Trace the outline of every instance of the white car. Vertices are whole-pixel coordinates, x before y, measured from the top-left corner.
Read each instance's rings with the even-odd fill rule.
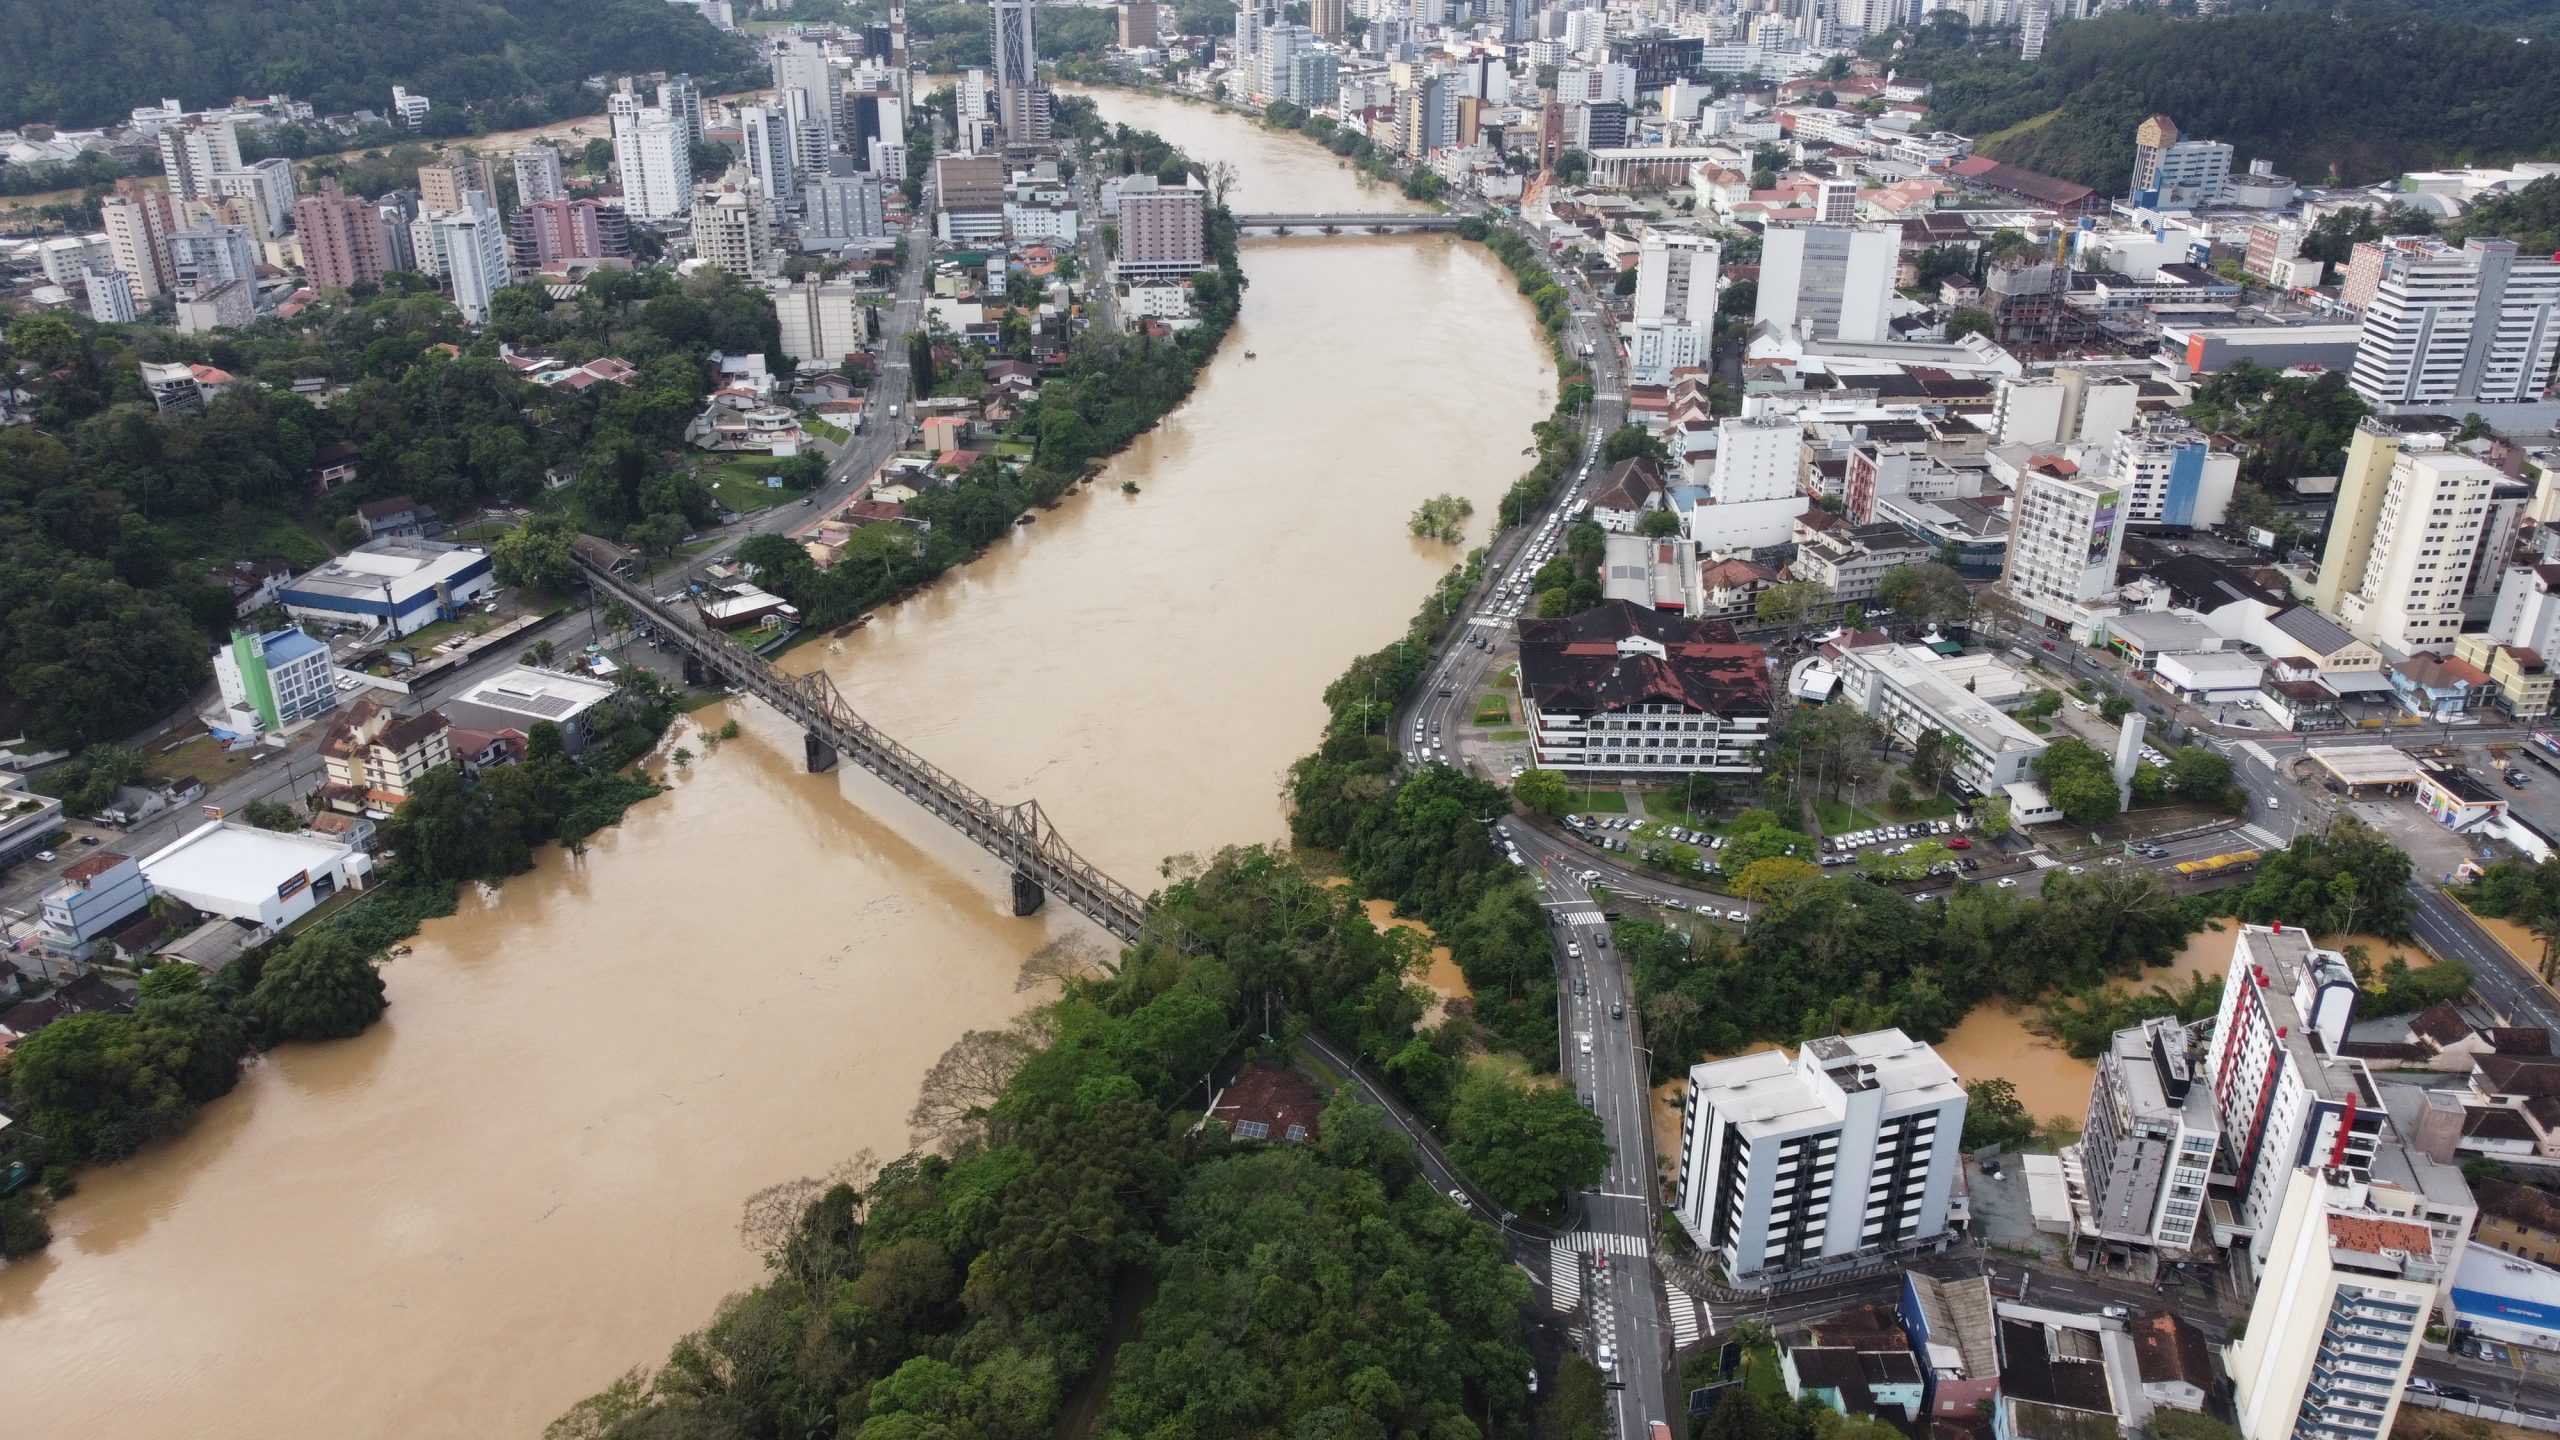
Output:
[[[1998,888],[2016,888],[2018,883],[2014,877],[2003,876],[1996,883]]]

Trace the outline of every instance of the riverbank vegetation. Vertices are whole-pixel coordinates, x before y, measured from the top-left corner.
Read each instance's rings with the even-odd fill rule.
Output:
[[[427,773],[385,829],[389,859],[366,893],[290,937],[262,948],[209,976],[187,964],[165,964],[143,973],[134,1009],[61,1018],[22,1042],[6,1060],[5,1077],[33,1139],[20,1147],[58,1186],[78,1164],[116,1162],[185,1127],[202,1105],[232,1090],[247,1055],[287,1041],[337,1039],[357,1034],[382,1014],[388,1001],[376,967],[387,950],[415,935],[426,920],[454,912],[462,884],[498,880],[530,868],[536,847],[555,841],[574,849],[658,788],[627,769],[656,744],[674,714],[672,703],[641,671],[629,670],[621,715],[576,759],[565,754],[557,727],[542,721],[529,731],[525,761],[466,779],[450,765]]]
[[[999,438],[998,448],[1029,445],[1028,460],[983,456],[949,488],[927,490],[903,505],[911,525],[876,524],[855,531],[837,563],[823,571],[795,544],[778,534],[754,535],[739,547],[740,560],[755,567],[759,583],[799,608],[812,631],[824,630],[925,585],[1009,532],[1019,516],[1057,500],[1182,403],[1233,326],[1245,284],[1231,211],[1212,205],[1205,220],[1209,266],[1191,280],[1192,305],[1199,324],[1166,337],[1088,329],[1075,336],[1061,368]],[[1103,123],[1090,100],[1063,95],[1057,99],[1058,126],[1083,141],[1103,174],[1206,175],[1206,170],[1151,133]]]
[[[769,1262],[764,1283],[728,1301],[653,1374],[635,1374],[555,1422],[551,1440],[608,1440],[675,1434],[1045,1437],[1071,1408],[1087,1433],[1201,1438],[1267,1433],[1521,1435],[1528,1407],[1521,1315],[1529,1283],[1506,1263],[1498,1235],[1432,1189],[1383,1112],[1337,1096],[1303,1143],[1254,1146],[1199,1120],[1203,1075],[1238,1047],[1277,1058],[1287,1043],[1258,1040],[1266,998],[1343,1036],[1396,1034],[1418,1014],[1401,979],[1409,950],[1373,929],[1353,896],[1313,882],[1287,856],[1259,849],[1229,851],[1161,892],[1157,936],[1129,949],[1113,973],[1080,978],[966,1066],[938,1067],[925,1096],[938,1120],[935,1149],[766,1192],[749,1203],[747,1235]]]

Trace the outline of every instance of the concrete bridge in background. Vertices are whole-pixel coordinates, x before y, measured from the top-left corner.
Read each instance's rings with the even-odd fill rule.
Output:
[[[1334,234],[1341,233],[1417,233],[1455,230],[1461,218],[1455,215],[1425,212],[1373,213],[1343,212],[1314,212],[1294,214],[1238,214],[1234,217],[1241,233],[1285,234],[1300,233]]]

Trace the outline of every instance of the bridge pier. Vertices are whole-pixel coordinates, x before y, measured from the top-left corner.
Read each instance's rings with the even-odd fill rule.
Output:
[[[1017,917],[1027,917],[1037,912],[1045,902],[1045,892],[1036,878],[1026,871],[1014,870],[1011,877],[1013,912]]]
[[[688,686],[700,687],[709,683],[709,673],[703,661],[697,656],[688,652],[682,658],[682,678]]]
[[[838,762],[839,756],[835,748],[815,731],[804,732],[804,745],[806,765],[809,774],[824,773],[833,769]]]

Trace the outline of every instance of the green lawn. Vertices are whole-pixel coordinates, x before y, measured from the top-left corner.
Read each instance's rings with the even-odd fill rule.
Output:
[[[1887,803],[1878,807],[1889,817],[1898,820],[1949,818],[1957,812],[1956,802],[1942,794],[1916,795],[1913,804],[1907,807],[1895,807]]]
[[[1035,447],[1027,443],[1006,441],[997,443],[993,448],[993,454],[1002,459],[1029,461],[1035,453]]]
[[[771,471],[770,461],[759,460],[732,460],[700,472],[699,477],[725,509],[745,513],[769,508],[789,496],[792,492],[767,488],[762,482]]]
[[[1836,834],[1874,827],[1882,823],[1880,818],[1856,806],[1830,799],[1818,799],[1813,803],[1817,818],[1825,834]]]
[[[1694,830],[1716,833],[1723,833],[1723,825],[1715,818],[1710,809],[1690,809],[1678,791],[1645,791],[1642,796],[1645,813],[1653,819]]]
[[[1787,1402],[1786,1383],[1779,1356],[1774,1346],[1754,1346],[1744,1354],[1742,1364],[1744,1384],[1756,1399]]]
[[[1510,718],[1509,707],[1504,698],[1497,694],[1489,694],[1483,698],[1476,712],[1472,723],[1481,726],[1493,726],[1507,724]]]
[[[1578,812],[1624,814],[1627,808],[1624,794],[1619,790],[1613,787],[1573,789],[1569,791],[1569,808]]]

